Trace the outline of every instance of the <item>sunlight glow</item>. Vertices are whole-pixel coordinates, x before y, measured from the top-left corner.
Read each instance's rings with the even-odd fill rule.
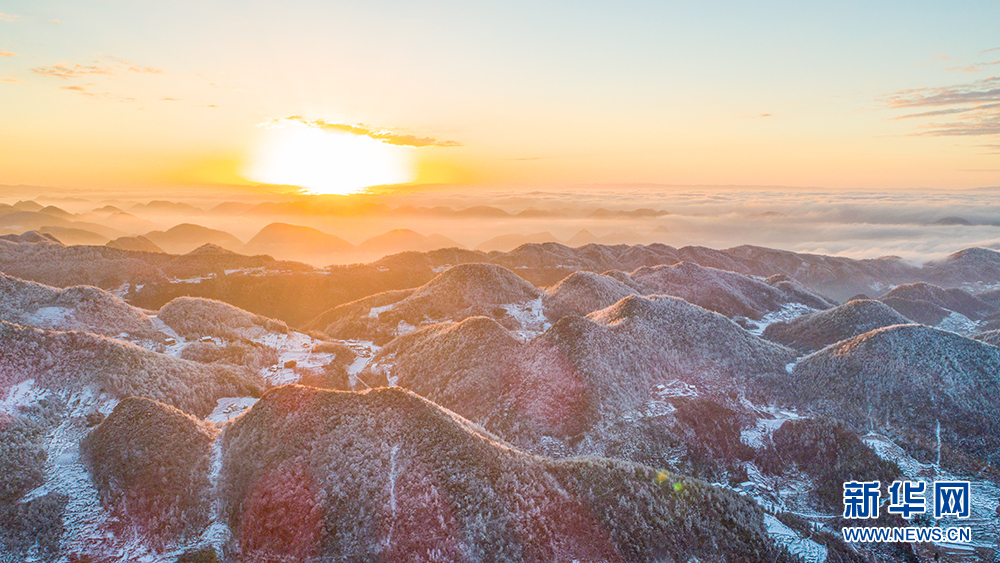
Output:
[[[244,177],[257,182],[299,186],[314,194],[352,194],[372,186],[409,183],[416,177],[412,148],[387,144],[369,137],[347,133],[325,131],[300,124],[288,123],[264,130],[262,138],[241,173]]]

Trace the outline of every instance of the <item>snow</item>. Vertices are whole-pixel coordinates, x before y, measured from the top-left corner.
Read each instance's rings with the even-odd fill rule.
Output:
[[[40,308],[28,316],[28,325],[51,328],[61,324],[72,314],[71,310],[63,307],[53,306],[49,306]]]
[[[209,273],[202,276],[198,276],[190,278],[173,278],[168,280],[168,283],[172,284],[187,283],[199,284],[203,281],[215,279],[216,275],[215,273]]]
[[[48,394],[47,390],[35,388],[35,379],[29,379],[10,387],[7,395],[3,402],[0,402],[0,411],[6,412],[10,414],[16,414],[19,408],[32,405]]]
[[[246,268],[228,269],[224,270],[225,275],[240,274],[247,274],[257,276],[265,275],[266,271],[262,265],[261,267]]]
[[[939,526],[968,526],[972,528],[973,543],[968,545],[972,547],[994,547],[994,543],[988,543],[1000,535],[1000,519],[996,518],[996,510],[1000,493],[1000,487],[991,482],[954,474],[941,470],[932,463],[923,463],[915,459],[899,446],[886,437],[876,433],[870,433],[861,438],[882,458],[895,462],[906,478],[913,480],[921,480],[928,483],[925,493],[927,507],[933,506],[933,489],[931,483],[936,480],[970,480],[970,506],[972,514],[970,518],[960,520],[949,517],[938,520]],[[954,544],[939,543],[940,546],[953,547]]]
[[[955,312],[950,312],[949,316],[944,318],[936,327],[940,329],[956,333],[962,335],[968,335],[977,332],[978,328],[978,323],[959,313]]]
[[[390,525],[387,536],[386,545],[391,547],[394,527],[396,520],[397,510],[396,491],[397,471],[397,460],[399,449],[399,444],[394,444],[391,450],[390,463],[389,483],[390,487],[389,491],[390,497],[390,507],[392,514]]]
[[[513,332],[526,341],[533,338],[546,330],[551,326],[544,314],[544,308],[541,295],[537,298],[522,304],[508,304],[503,306],[507,314],[517,321],[521,328]]]
[[[222,447],[224,431],[218,433],[212,442],[210,471],[209,479],[213,493],[213,498],[210,515],[210,524],[202,535],[202,541],[211,544],[217,552],[221,554],[232,533],[222,515],[222,495],[220,477],[223,463],[223,451]]]
[[[180,357],[181,352],[187,344],[184,338],[179,335],[176,331],[161,320],[155,315],[151,315],[150,318],[154,329],[163,334],[169,339],[174,342],[166,346],[162,353],[175,357]]]
[[[793,555],[798,555],[807,563],[824,563],[827,557],[827,548],[810,539],[802,537],[794,530],[785,525],[773,515],[765,513],[764,520],[768,533],[777,544],[785,546]]]
[[[377,307],[373,307],[369,312],[368,317],[377,319],[381,313],[389,311],[393,309],[397,303],[393,303],[388,305]]]
[[[259,399],[250,397],[224,397],[217,400],[217,406],[209,416],[204,420],[219,424],[225,423],[241,414],[254,405]]]
[[[264,369],[262,374],[269,383],[276,386],[289,384],[297,382],[300,378],[299,370],[317,370],[322,369],[335,359],[335,354],[314,352],[312,350],[320,341],[300,332],[291,332],[287,334],[273,333],[269,332],[257,342],[274,348],[278,353],[279,360],[277,364]],[[296,366],[288,368],[284,367],[289,361],[294,361]]]
[[[92,552],[95,546],[100,545],[104,554],[117,553],[119,558],[126,554],[128,560],[136,560],[135,554],[145,549],[115,536],[108,527],[109,515],[101,505],[98,493],[91,480],[79,450],[80,439],[89,431],[79,422],[86,413],[94,411],[109,415],[118,401],[89,389],[64,398],[70,409],[61,423],[54,427],[47,437],[46,449],[47,459],[44,469],[44,484],[25,495],[23,501],[27,502],[53,492],[64,493],[69,500],[63,515],[65,529],[62,539],[63,544],[61,552],[75,551],[85,553]],[[44,559],[29,556],[28,561],[39,561]]]
[[[771,324],[778,322],[787,322],[803,315],[815,312],[817,309],[798,303],[791,303],[784,306],[780,309],[767,314],[758,321],[749,321],[756,326],[747,331],[759,337],[763,335],[764,330]]]
[[[784,411],[773,411],[774,418],[760,418],[754,428],[743,430],[741,434],[741,440],[750,447],[757,448],[762,448],[765,444],[765,438],[771,436],[786,420],[800,418],[797,414]]]

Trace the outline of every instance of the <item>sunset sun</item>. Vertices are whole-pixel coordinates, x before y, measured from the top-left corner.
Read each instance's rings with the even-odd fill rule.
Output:
[[[301,186],[312,194],[333,194],[344,195],[358,192],[372,186],[408,183],[415,178],[412,148],[385,143],[367,136],[337,131],[326,131],[298,123],[284,123],[264,130],[243,171],[243,175],[251,180],[264,183]]]

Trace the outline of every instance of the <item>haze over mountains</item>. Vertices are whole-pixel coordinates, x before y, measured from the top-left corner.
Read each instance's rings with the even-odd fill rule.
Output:
[[[0,555],[19,560],[262,561],[266,560],[545,561],[974,561],[992,558],[1000,532],[997,410],[999,393],[1000,252],[986,248],[961,249],[916,263],[896,257],[862,259],[744,245],[727,247],[584,243],[574,246],[540,239],[500,251],[516,238],[471,244],[397,227],[351,239],[307,225],[269,220],[250,236],[201,219],[275,213],[306,217],[313,209],[294,201],[196,206],[167,201],[90,207],[94,215],[188,214],[185,220],[140,231],[121,230],[112,242],[76,246],[38,229],[2,235],[0,244]],[[905,478],[973,480],[973,546],[842,543],[839,492],[844,480]],[[536,207],[515,214],[492,206],[386,206],[364,201],[324,212],[487,222],[580,219],[580,210]],[[665,221],[673,215],[640,209],[588,211],[586,221]],[[49,226],[76,229],[89,218],[22,201],[4,215],[32,213],[68,222]],[[377,258],[365,263],[314,266],[310,257],[362,252]],[[977,227],[952,221],[920,229]],[[877,525],[908,525],[884,514]]]

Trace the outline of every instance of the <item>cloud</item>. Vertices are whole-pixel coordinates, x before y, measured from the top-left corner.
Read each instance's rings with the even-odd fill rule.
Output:
[[[136,98],[122,96],[109,92],[93,92],[88,89],[97,83],[88,83],[83,85],[63,86],[58,89],[75,93],[92,98],[97,98],[122,102],[135,102]]]
[[[362,124],[331,123],[320,119],[310,120],[300,116],[295,115],[274,121],[292,121],[323,130],[341,132],[362,136],[366,136],[393,145],[415,147],[449,147],[462,146],[459,142],[447,140],[440,140],[430,137],[420,137],[413,135],[395,133],[382,129],[374,129]]]
[[[105,60],[112,60],[113,64],[102,63],[99,59],[91,64],[78,64],[59,63],[49,66],[32,68],[31,71],[41,75],[53,77],[65,80],[87,76],[98,75],[113,76],[127,73],[154,74],[162,73],[162,69],[139,65],[112,57],[106,57]]]
[[[767,113],[762,113],[754,115],[744,116],[742,118],[751,119],[768,118],[773,117],[773,114]]]
[[[0,21],[11,22],[21,16],[8,14],[0,13]]]
[[[945,67],[946,70],[953,71],[969,72],[970,73],[978,72],[983,69],[990,66],[1000,65],[1000,59],[989,62],[976,63],[969,65],[961,67]]]
[[[15,78],[5,77],[4,78],[0,78],[0,82],[17,83],[21,82]]]
[[[920,135],[941,136],[983,136],[1000,135],[1000,77],[995,76],[970,83],[949,87],[916,89],[898,92],[883,99],[884,103],[891,109],[916,110],[924,110],[899,116],[893,119],[924,119],[945,116],[953,116],[954,120],[946,122],[931,122],[921,127]]]
[[[1,51],[0,52],[0,58],[10,57],[14,57],[19,56],[16,54],[11,52]]]

